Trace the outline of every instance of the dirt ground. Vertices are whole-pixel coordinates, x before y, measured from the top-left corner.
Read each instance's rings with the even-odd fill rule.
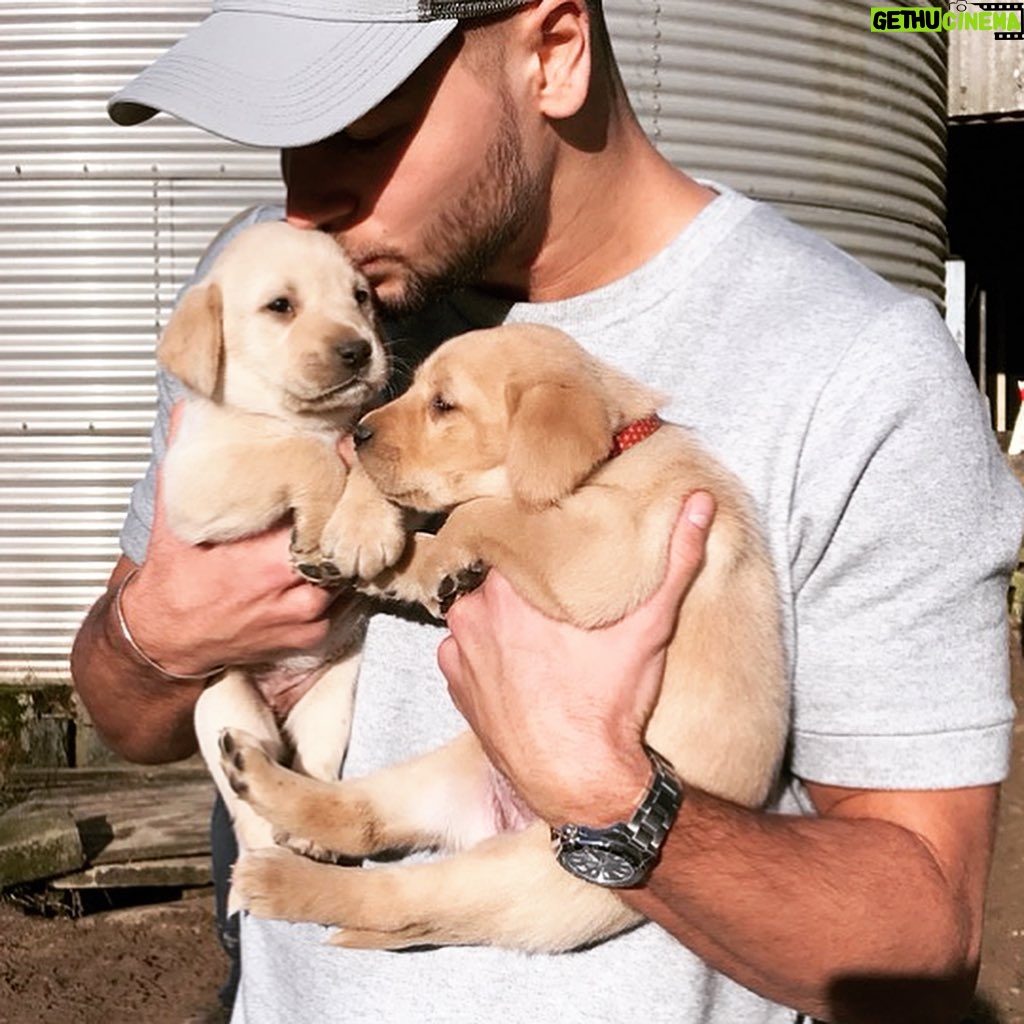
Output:
[[[214,935],[212,897],[205,895],[176,902],[99,913],[76,919],[29,916],[10,904],[0,904],[0,1024],[214,1024],[219,1021],[217,993],[226,971],[226,958]]]
[[[226,959],[214,936],[212,898],[206,894],[176,902],[93,914],[79,919],[30,917],[14,906],[0,903],[0,1024],[213,1024],[219,1020],[217,992],[226,971]],[[1016,726],[1016,752],[1013,774],[1004,792],[990,893],[983,966],[972,1024],[1024,1024],[1024,720]],[[1024,708],[1024,670],[1019,653],[1019,636],[1014,637],[1014,689],[1018,707]]]

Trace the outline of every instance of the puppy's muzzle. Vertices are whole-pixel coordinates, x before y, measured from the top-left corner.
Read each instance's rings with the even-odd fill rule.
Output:
[[[355,427],[352,432],[352,436],[354,444],[357,449],[362,447],[372,439],[374,435],[373,429],[364,423],[360,422]]]
[[[340,342],[334,346],[334,353],[341,365],[353,375],[365,368],[371,360],[373,352],[371,342],[363,338],[353,338]]]

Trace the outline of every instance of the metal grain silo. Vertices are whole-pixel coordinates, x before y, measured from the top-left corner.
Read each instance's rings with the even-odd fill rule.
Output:
[[[107,97],[208,11],[207,0],[0,0],[0,355],[0,681],[66,679],[69,645],[82,615],[99,592],[118,551],[116,538],[130,485],[145,465],[153,403],[153,346],[171,303],[207,240],[230,214],[254,201],[280,199],[276,155],[231,145],[161,115],[142,128],[117,128],[105,116]],[[900,285],[942,295],[945,56],[942,35],[870,33],[868,3],[857,0],[734,1],[728,4],[682,0],[604,0],[610,28],[641,121],[666,155],[693,174],[718,180],[781,206],[791,217],[821,231]]]
[[[818,231],[895,283],[942,299],[946,250],[944,187],[945,168],[946,40],[945,33],[871,33],[869,4],[855,0],[735,0],[727,4],[681,0],[605,0],[605,9],[626,82],[644,126],[668,158],[693,174],[718,180],[780,207],[789,217]]]

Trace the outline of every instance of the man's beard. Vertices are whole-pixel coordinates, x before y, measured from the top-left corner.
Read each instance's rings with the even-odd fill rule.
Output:
[[[459,199],[437,213],[425,227],[423,238],[424,250],[437,261],[431,266],[415,266],[399,251],[377,250],[372,255],[389,257],[404,270],[396,294],[379,296],[379,304],[386,317],[398,319],[416,314],[438,299],[459,289],[479,282],[493,265],[525,232],[543,207],[543,187],[539,178],[531,175],[524,159],[517,123],[511,101],[507,99],[498,133],[486,155],[483,167]]]

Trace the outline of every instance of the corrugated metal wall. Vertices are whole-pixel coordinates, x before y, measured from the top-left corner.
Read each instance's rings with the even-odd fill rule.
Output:
[[[117,533],[130,487],[148,460],[148,429],[153,413],[153,343],[177,292],[209,238],[231,214],[257,198],[280,198],[275,154],[234,147],[164,117],[136,132],[117,128],[105,116],[107,96],[206,13],[205,0],[167,0],[116,4],[94,0],[0,0],[0,337],[0,680],[66,678],[71,637],[118,555]]]
[[[196,0],[136,0],[120,4],[95,0],[0,0],[0,372],[0,680],[66,678],[70,639],[118,554],[116,538],[130,485],[146,463],[152,403],[152,349],[174,296],[216,227],[243,205],[279,197],[275,155],[228,145],[163,117],[137,129],[116,129],[105,118],[106,97],[206,12],[207,4]],[[889,36],[868,32],[868,4],[855,0],[734,1],[726,6],[691,0],[605,0],[624,73],[645,126],[669,157],[690,170],[780,204],[793,217],[816,228],[899,283],[940,296],[945,243],[943,221],[944,54],[942,37],[920,34]]]

